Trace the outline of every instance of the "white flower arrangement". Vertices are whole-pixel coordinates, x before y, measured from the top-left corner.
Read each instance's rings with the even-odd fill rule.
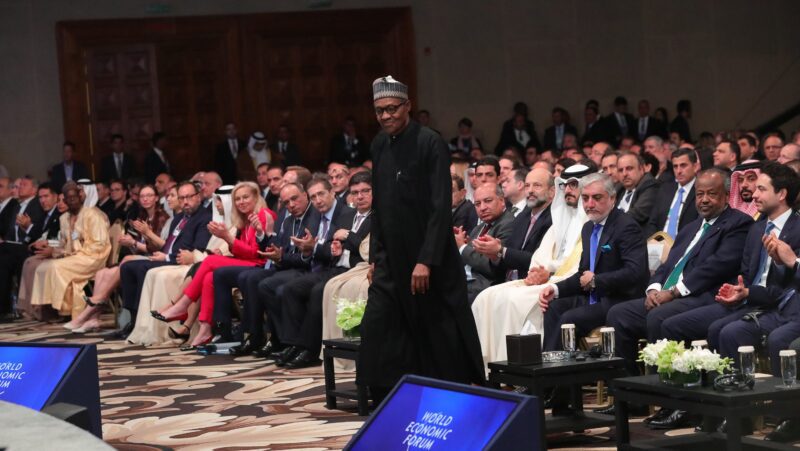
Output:
[[[663,339],[647,345],[640,351],[639,360],[650,366],[656,366],[659,374],[671,374],[675,372],[687,374],[702,371],[710,372],[715,371],[721,373],[730,369],[732,361],[728,358],[723,358],[715,352],[705,349],[694,348],[686,349],[684,343]]]

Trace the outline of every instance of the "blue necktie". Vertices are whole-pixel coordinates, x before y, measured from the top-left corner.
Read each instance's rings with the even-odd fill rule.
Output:
[[[589,269],[593,274],[595,270],[595,264],[600,235],[603,227],[601,224],[595,224],[591,235],[590,242],[590,256]],[[592,290],[589,295],[589,305],[596,304],[599,300],[596,291]]]
[[[753,278],[751,285],[755,285],[760,283],[763,274],[765,270],[768,257],[766,248],[762,246],[760,254],[759,266],[757,271]],[[769,235],[770,233],[776,226],[770,220],[767,224],[764,235]]]
[[[673,239],[676,237],[681,207],[683,201],[683,197],[685,189],[682,186],[678,191],[678,196],[675,202],[670,209],[668,223],[667,228],[667,232]]]

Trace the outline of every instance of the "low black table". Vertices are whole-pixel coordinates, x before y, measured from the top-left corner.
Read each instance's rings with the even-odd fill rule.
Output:
[[[338,358],[354,361],[358,363],[360,340],[336,339],[323,340],[323,360],[326,396],[326,407],[330,409],[337,409],[337,398],[353,399],[357,401],[358,414],[363,417],[369,414],[367,388],[356,384],[356,390],[336,390],[335,371],[333,359]]]
[[[685,388],[666,385],[660,382],[657,375],[619,378],[611,382],[615,397],[617,447],[621,450],[668,449],[707,449],[711,446],[730,451],[746,449],[797,449],[788,445],[746,437],[742,437],[741,419],[767,414],[782,417],[796,416],[800,410],[800,388],[788,389],[779,389],[775,387],[782,384],[782,379],[774,377],[756,379],[754,390],[719,392],[710,387]],[[727,418],[727,434],[713,433],[703,433],[637,442],[634,446],[630,442],[628,423],[628,404],[641,404],[658,405],[664,408],[684,410],[709,417]]]
[[[505,361],[489,363],[489,384],[497,388],[502,384],[527,387],[526,393],[538,397],[543,403],[543,390],[557,386],[571,386],[571,403],[576,410],[583,410],[582,385],[594,383],[600,380],[608,381],[626,375],[623,358],[613,358],[588,358],[584,361],[569,360],[558,362],[529,365],[510,365]],[[557,417],[543,414],[541,428],[548,433],[571,431],[579,432],[588,429],[614,425],[614,416],[584,411],[582,415]]]

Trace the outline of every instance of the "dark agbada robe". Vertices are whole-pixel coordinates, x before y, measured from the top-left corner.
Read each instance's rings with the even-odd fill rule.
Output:
[[[405,374],[414,374],[464,383],[482,383],[484,372],[476,326],[467,298],[465,271],[452,232],[450,160],[446,144],[439,134],[412,121],[404,131],[392,138],[383,131],[372,141],[371,150],[373,162],[373,210],[369,260],[375,264],[373,281],[369,288],[367,305],[360,329],[362,338],[357,376],[357,384],[390,388]],[[418,262],[430,267],[430,289],[423,295],[411,295],[411,273]]]

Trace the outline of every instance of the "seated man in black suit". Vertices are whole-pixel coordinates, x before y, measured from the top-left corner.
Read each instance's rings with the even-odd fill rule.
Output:
[[[549,172],[541,168],[537,168],[527,173],[524,185],[524,191],[526,195],[526,206],[513,221],[511,234],[505,243],[498,237],[492,237],[482,240],[473,240],[472,245],[475,250],[489,259],[491,266],[495,268],[495,272],[503,277],[503,281],[510,281],[515,280],[527,274],[533,254],[539,246],[545,234],[552,224],[550,206],[555,194],[554,178]]]
[[[604,325],[608,310],[617,303],[635,298],[644,292],[648,280],[647,249],[641,230],[634,220],[614,207],[616,193],[611,178],[605,174],[590,174],[580,180],[581,198],[585,212],[590,220],[584,225],[581,233],[582,253],[578,271],[570,277],[555,284],[549,284],[542,289],[539,298],[540,307],[544,314],[544,351],[561,350],[561,326],[574,323],[576,340],[586,336],[595,328]],[[566,407],[566,399],[558,395],[553,401],[553,415],[560,415],[572,413]]]
[[[324,213],[324,217],[330,216],[330,226],[326,232],[324,220],[320,227],[319,238],[311,250],[312,272],[285,283],[280,300],[282,304],[282,327],[285,332],[284,343],[295,347],[279,365],[284,361],[287,368],[301,368],[318,364],[322,339],[322,299],[326,282],[362,261],[358,251],[359,246],[369,231],[370,223],[372,187],[370,173],[360,172],[351,177],[349,188],[354,193],[357,211],[338,201]],[[327,197],[333,197],[323,180],[309,186],[309,194],[315,207],[320,212],[326,209]]]
[[[76,181],[85,178],[90,178],[89,171],[83,163],[74,159],[75,144],[70,141],[65,141],[63,145],[63,161],[52,167],[51,171],[50,182],[59,192],[63,186],[67,181]]]
[[[30,176],[26,175],[17,179],[17,195],[16,204],[10,212],[11,216],[11,220],[7,223],[2,231],[2,237],[4,241],[26,245],[39,236],[34,237],[39,231],[35,230],[34,225],[40,222],[44,214],[37,197],[38,191],[38,183]]]
[[[625,212],[631,217],[643,228],[647,225],[658,190],[658,185],[652,175],[644,171],[644,160],[638,155],[628,151],[622,151],[618,159],[617,169],[620,175],[620,179],[623,186],[617,192],[616,207]]]
[[[646,338],[650,343],[662,338],[661,325],[664,320],[678,314],[713,303],[719,286],[733,278],[738,270],[745,239],[752,220],[749,216],[727,206],[729,175],[716,167],[700,172],[697,178],[696,187],[697,192],[696,205],[701,217],[690,223],[679,232],[667,259],[655,272],[646,291],[646,297],[619,304],[609,310],[606,323],[615,328],[617,354],[624,358],[629,376],[638,375],[637,356],[639,339]],[[683,413],[673,415],[671,410],[661,409],[658,415],[649,419],[648,424],[652,428],[672,427],[680,425],[685,417]]]
[[[133,260],[120,267],[121,287],[123,302],[123,306],[131,312],[132,321],[117,333],[120,338],[126,337],[133,329],[141,294],[142,285],[147,271],[153,268],[166,265],[183,264],[179,255],[181,250],[205,250],[211,235],[206,227],[213,217],[210,211],[201,207],[201,199],[199,187],[191,182],[181,182],[178,187],[178,198],[181,204],[182,212],[175,215],[171,224],[168,237],[161,250],[154,253],[148,260]]]
[[[468,199],[466,199],[466,191],[463,178],[458,175],[452,175],[452,191],[453,189],[452,201],[453,226],[465,230],[471,230],[477,225],[478,217],[473,203]]]
[[[9,226],[6,232],[7,237],[16,234],[17,241],[8,241],[0,243],[0,318],[11,313],[11,281],[14,276],[21,277],[21,272],[24,260],[33,254],[33,249],[40,247],[39,240],[56,239],[60,229],[59,220],[60,214],[56,207],[58,195],[51,185],[44,183],[39,186],[37,192],[39,198],[29,201],[35,203],[36,207],[29,204],[25,210],[30,212],[18,216],[16,226]]]
[[[463,229],[455,229],[455,240],[465,268],[467,280],[467,293],[470,304],[482,290],[494,284],[504,280],[504,275],[498,274],[488,257],[477,252],[472,243],[479,241],[486,241],[497,237],[505,246],[512,230],[513,215],[506,209],[501,188],[495,184],[488,183],[479,186],[474,195],[475,199],[475,208],[482,223],[477,225],[469,234]]]
[[[225,267],[214,270],[215,301],[214,318],[216,322],[230,322],[231,289],[239,287],[244,299],[243,328],[247,335],[242,344],[231,349],[231,354],[238,356],[252,353],[258,357],[268,357],[273,353],[281,351],[286,348],[281,342],[280,302],[269,306],[270,310],[277,313],[264,318],[268,307],[259,292],[259,284],[275,275],[284,282],[308,272],[309,265],[298,257],[300,251],[292,239],[303,237],[308,229],[317,229],[321,216],[311,205],[305,188],[297,182],[287,182],[282,188],[280,194],[284,214],[274,226],[274,232],[270,234],[257,234],[259,245],[270,259],[263,268],[241,267]]]
[[[699,168],[699,164],[696,152],[692,149],[683,148],[674,152],[672,156],[672,166],[675,180],[661,183],[651,212],[649,221],[645,230],[645,236],[648,237],[657,232],[664,231],[674,239],[682,228],[696,219],[698,215],[695,203],[695,176]]]
[[[108,184],[112,179],[122,180],[127,180],[135,175],[135,164],[132,156],[124,151],[124,137],[120,134],[114,134],[111,138],[111,146],[112,153],[103,158],[101,165],[101,181]]]

